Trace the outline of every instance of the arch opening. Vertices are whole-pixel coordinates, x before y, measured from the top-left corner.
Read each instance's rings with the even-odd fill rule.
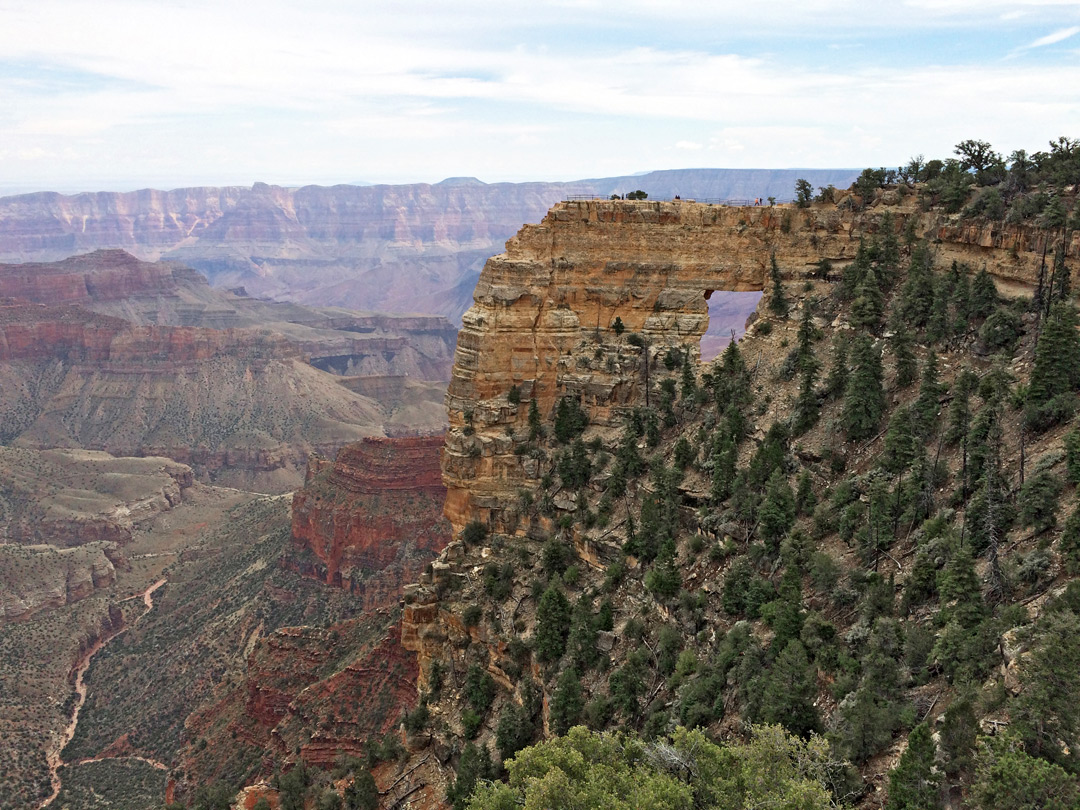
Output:
[[[724,290],[705,290],[704,295],[708,305],[709,318],[708,327],[701,339],[700,347],[702,363],[710,361],[722,353],[732,339],[739,340],[745,332],[747,319],[756,308],[762,296],[762,291],[739,292]]]

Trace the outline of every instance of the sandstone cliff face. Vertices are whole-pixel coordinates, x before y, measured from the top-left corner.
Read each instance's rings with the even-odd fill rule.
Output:
[[[477,285],[472,308],[464,315],[447,401],[450,423],[442,462],[447,495],[446,513],[457,534],[469,520],[482,520],[501,532],[514,524],[513,502],[520,487],[534,491],[541,475],[533,459],[512,452],[527,432],[528,401],[535,398],[542,418],[547,422],[559,397],[578,397],[593,424],[612,425],[627,407],[644,403],[650,375],[655,383],[658,361],[671,347],[688,349],[695,360],[708,319],[706,298],[714,291],[763,290],[773,254],[786,276],[800,278],[826,257],[839,269],[854,257],[861,235],[877,233],[887,211],[898,233],[913,219],[916,233],[935,235],[939,261],[959,260],[991,271],[1004,292],[1031,289],[1037,278],[1044,238],[1033,226],[967,226],[917,211],[913,199],[879,200],[862,212],[845,205],[818,205],[802,210],[791,207],[728,207],[690,202],[593,201],[558,203],[538,225],[527,225],[507,243],[507,252],[488,261]],[[615,319],[643,339],[644,349],[614,334]],[[514,406],[506,397],[514,385],[521,391],[521,404]],[[1073,236],[1072,253],[1080,252],[1080,236]]]
[[[1030,291],[1037,276],[1044,235],[1032,228],[1013,228],[1006,235],[989,228],[963,226],[937,212],[917,211],[913,199],[879,197],[869,207],[815,205],[810,208],[729,208],[688,202],[590,202],[557,204],[539,225],[526,226],[508,243],[506,253],[489,260],[477,286],[474,305],[465,315],[447,399],[450,421],[442,463],[447,492],[446,513],[456,537],[469,522],[479,521],[492,531],[492,546],[512,541],[538,556],[537,541],[556,535],[571,543],[582,566],[604,568],[606,558],[620,554],[621,542],[606,547],[602,531],[558,520],[577,509],[573,499],[561,499],[557,483],[550,488],[554,518],[538,512],[525,519],[520,492],[539,493],[542,472],[551,472],[550,454],[544,467],[529,453],[514,452],[529,445],[528,403],[535,399],[542,424],[550,432],[556,402],[567,395],[578,399],[589,418],[590,432],[610,453],[618,445],[621,414],[658,396],[659,380],[671,374],[660,360],[670,347],[684,348],[694,356],[705,327],[705,294],[711,290],[767,289],[769,261],[773,254],[792,288],[826,259],[839,271],[855,256],[861,235],[878,233],[890,215],[894,232],[930,237],[938,266],[956,259],[977,270],[985,266],[1005,294]],[[402,643],[419,654],[422,689],[432,661],[446,661],[450,671],[462,672],[467,644],[483,644],[479,659],[496,682],[510,689],[506,643],[488,635],[486,625],[467,629],[460,616],[466,604],[501,610],[484,597],[475,575],[494,550],[467,546],[455,538],[419,582],[405,590]],[[459,716],[464,700],[451,692],[433,711],[447,718]],[[514,608],[515,629],[528,627],[528,619]],[[612,328],[617,317],[628,330],[622,337]],[[508,395],[516,385],[521,403],[514,405]],[[435,767],[424,778],[441,779]]]
[[[391,607],[399,600],[403,585],[414,580],[450,539],[449,526],[441,515],[445,490],[441,481],[439,458],[442,436],[369,439],[342,448],[332,463],[315,457],[309,463],[304,488],[294,493],[292,531],[294,553],[288,563],[302,573],[362,596],[366,610]]]

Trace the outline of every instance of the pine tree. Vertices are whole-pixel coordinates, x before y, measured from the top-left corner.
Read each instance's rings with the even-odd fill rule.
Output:
[[[535,441],[543,436],[543,428],[537,402],[534,398],[530,402],[528,413],[528,423],[530,430],[529,437],[529,441]]]
[[[1045,406],[1056,397],[1072,391],[1080,379],[1080,337],[1076,333],[1077,321],[1076,311],[1071,305],[1058,303],[1053,306],[1039,337],[1028,391],[1028,405],[1035,407]]]
[[[675,560],[675,544],[673,540],[668,540],[661,547],[654,564],[646,574],[644,580],[645,587],[661,600],[670,599],[677,594],[682,585],[682,578]]]
[[[354,776],[353,782],[344,790],[344,803],[346,810],[376,810],[379,805],[379,792],[373,776],[368,769],[364,768]]]
[[[1074,484],[1080,483],[1080,425],[1073,427],[1064,439],[1066,470],[1066,478],[1069,483]]]
[[[718,432],[713,442],[712,463],[712,475],[710,495],[713,505],[719,505],[730,496],[736,475],[737,448],[733,439],[728,435]]]
[[[856,296],[866,274],[872,266],[871,252],[864,239],[861,237],[854,260],[845,267],[842,272],[841,282],[838,293],[842,300],[850,300]]]
[[[456,777],[447,790],[447,797],[452,803],[455,810],[465,810],[469,803],[470,798],[478,782],[491,778],[495,775],[489,751],[486,746],[478,746],[469,741],[463,748],[456,773]]]
[[[883,373],[880,354],[867,336],[859,336],[853,341],[852,354],[852,369],[845,392],[842,417],[843,426],[849,439],[859,441],[870,438],[877,429],[885,409],[885,398],[882,386]]]
[[[1043,532],[1055,526],[1058,503],[1063,487],[1061,480],[1047,470],[1043,470],[1027,479],[1021,488],[1018,500],[1020,504],[1019,519],[1020,525],[1032,527],[1037,534]]]
[[[778,551],[781,540],[793,524],[796,514],[794,497],[786,477],[780,469],[776,469],[769,478],[765,498],[759,510],[759,526],[762,538],[767,546],[774,554]]]
[[[1080,504],[1071,512],[1064,525],[1059,545],[1059,549],[1064,561],[1066,570],[1069,574],[1074,575],[1080,573]]]
[[[783,725],[790,732],[804,738],[821,730],[821,721],[814,703],[817,693],[815,671],[810,663],[803,644],[797,639],[789,640],[768,672],[762,698],[761,716],[764,722]]]
[[[889,426],[884,439],[884,449],[883,466],[892,473],[899,473],[907,469],[917,456],[919,447],[915,430],[915,422],[911,408],[903,407],[896,410],[889,422]]]
[[[884,310],[884,298],[879,280],[874,269],[870,267],[866,272],[856,292],[856,296],[851,306],[850,315],[850,322],[855,328],[875,332],[880,326]]]
[[[945,772],[951,776],[970,769],[973,763],[973,756],[978,730],[978,725],[975,713],[974,698],[969,691],[957,696],[945,711],[940,734],[940,745],[945,761]]]
[[[971,426],[970,396],[977,386],[978,379],[969,369],[965,368],[957,375],[953,388],[953,397],[949,407],[947,428],[944,439],[950,445],[955,445],[966,439]]]
[[[552,583],[542,595],[537,611],[536,630],[536,650],[538,658],[541,662],[551,662],[559,660],[563,654],[570,627],[571,617],[571,606],[561,590]]]
[[[969,309],[970,318],[984,319],[990,315],[998,304],[998,294],[993,279],[984,267],[975,276],[971,286],[971,295]]]
[[[1066,262],[1064,241],[1055,252],[1055,261],[1053,277],[1052,301],[1068,302],[1071,292],[1071,270]]]
[[[809,368],[817,369],[818,365],[813,348],[813,343],[816,337],[816,331],[813,324],[812,311],[808,298],[802,305],[800,323],[797,335],[797,368],[804,372]]]
[[[1071,611],[1061,610],[1047,615],[1040,619],[1037,638],[1030,655],[1024,659],[1021,670],[1024,689],[1015,701],[1011,712],[1013,723],[1030,754],[1042,757],[1058,764],[1075,774],[1080,768],[1080,691],[1080,617]]]
[[[813,479],[808,469],[803,469],[797,480],[797,489],[795,499],[797,513],[801,515],[808,515],[812,513],[817,503],[817,499],[813,490]]]
[[[979,624],[986,615],[986,607],[983,601],[980,582],[969,547],[965,546],[956,550],[938,577],[938,588],[943,606],[939,614],[939,623],[943,625],[951,621],[956,621],[964,628],[972,628]]]
[[[846,338],[838,337],[834,339],[832,350],[830,370],[825,383],[826,394],[829,398],[837,399],[843,396],[846,390],[849,376],[848,363],[848,343]]]
[[[890,342],[890,346],[896,363],[896,387],[901,388],[906,388],[914,382],[917,376],[917,360],[913,350],[913,342],[910,332],[905,324],[895,323],[893,327],[893,335]]]
[[[569,729],[580,721],[584,703],[580,680],[577,671],[571,666],[563,672],[558,681],[551,702],[549,717],[552,731],[558,735],[564,735]]]
[[[914,727],[908,738],[908,746],[897,765],[890,773],[889,782],[888,801],[885,806],[886,810],[932,810],[943,807],[940,775],[934,770],[935,746],[929,728],[925,722]]]
[[[580,672],[586,672],[596,665],[599,657],[597,646],[597,633],[593,622],[591,610],[591,600],[583,593],[573,608],[567,646],[571,664]]]
[[[770,256],[770,277],[772,286],[769,304],[769,310],[775,315],[781,318],[786,318],[789,310],[789,304],[784,292],[781,273],[777,263],[775,253]]]
[[[501,759],[504,763],[520,750],[531,743],[535,734],[535,728],[525,708],[511,701],[504,708],[500,716],[496,730],[496,748]]]
[[[917,328],[925,327],[933,306],[933,276],[931,270],[932,259],[928,246],[923,242],[913,250],[909,266],[908,277],[902,291],[897,313],[900,320]]]
[[[940,401],[946,390],[945,386],[940,383],[936,351],[929,351],[926,357],[921,378],[919,395],[914,405],[915,415],[923,434],[930,435],[935,431]]]
[[[951,292],[948,288],[948,280],[946,276],[938,275],[935,279],[935,288],[932,308],[927,323],[926,338],[929,343],[936,343],[951,337],[953,324],[949,312],[949,301],[951,297]]]

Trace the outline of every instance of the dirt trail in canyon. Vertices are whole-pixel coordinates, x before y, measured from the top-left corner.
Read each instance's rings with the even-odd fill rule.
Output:
[[[59,794],[61,789],[60,769],[64,766],[62,751],[73,738],[77,727],[79,715],[87,696],[87,689],[84,678],[95,654],[129,628],[125,627],[116,633],[99,639],[87,650],[74,669],[76,700],[70,721],[61,734],[56,737],[52,746],[47,754],[47,759],[52,787],[52,793],[37,807],[42,810],[52,804]],[[163,578],[154,583],[144,591],[122,601],[141,597],[146,609],[132,624],[133,625],[143,618],[154,607],[153,594],[168,581]],[[135,756],[121,756],[116,759],[135,759],[146,763],[159,770],[167,770],[167,766],[157,761]],[[81,760],[73,764],[80,764],[107,758],[103,757]]]

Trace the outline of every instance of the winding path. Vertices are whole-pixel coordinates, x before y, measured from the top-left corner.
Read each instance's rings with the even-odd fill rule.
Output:
[[[79,715],[87,696],[87,689],[84,678],[94,655],[105,646],[143,618],[154,607],[153,594],[168,581],[163,578],[154,583],[144,591],[121,601],[142,597],[146,609],[132,624],[123,628],[115,634],[98,639],[84,655],[74,670],[75,678],[74,686],[77,697],[73,712],[69,722],[61,734],[54,738],[52,747],[47,751],[47,760],[52,786],[52,793],[38,806],[38,810],[43,810],[52,804],[61,791],[61,779],[59,773],[64,764],[62,757],[62,751],[73,738],[77,727]],[[160,770],[167,770],[167,766],[159,762],[135,756],[124,756],[116,758],[140,760]],[[105,758],[90,758],[73,764],[100,760]]]

